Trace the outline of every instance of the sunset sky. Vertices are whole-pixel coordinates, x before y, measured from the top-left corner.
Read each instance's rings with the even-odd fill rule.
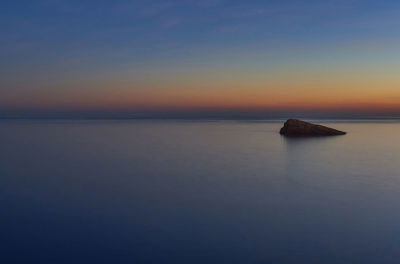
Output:
[[[54,113],[125,113],[142,116],[148,113],[233,112],[325,112],[358,113],[400,115],[400,2],[388,0],[310,0],[273,1],[183,0],[124,0],[120,1],[58,0],[7,0],[1,2],[0,15],[0,116],[24,116]]]

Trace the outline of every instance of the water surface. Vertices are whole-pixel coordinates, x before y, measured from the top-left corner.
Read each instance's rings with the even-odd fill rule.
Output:
[[[0,124],[0,208],[1,212],[0,245],[2,263],[398,263],[400,256],[400,124],[396,122],[350,122],[330,121],[328,125],[349,132],[344,136],[308,139],[285,139],[278,134],[281,122],[223,121],[62,121],[2,120]]]

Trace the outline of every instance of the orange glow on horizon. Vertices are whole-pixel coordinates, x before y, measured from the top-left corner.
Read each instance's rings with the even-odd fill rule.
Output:
[[[334,96],[316,94],[314,95],[297,94],[287,95],[266,93],[264,94],[251,93],[221,94],[210,94],[188,95],[166,93],[158,96],[144,95],[120,95],[114,94],[79,97],[71,96],[60,98],[43,97],[36,100],[28,100],[16,102],[4,107],[22,108],[43,109],[97,110],[199,110],[203,109],[226,110],[283,110],[287,109],[298,110],[341,110],[382,111],[387,110],[396,111],[400,111],[400,101],[395,98],[380,96],[373,94],[369,95],[349,96],[345,97],[340,95]]]
[[[70,89],[52,89],[42,93],[20,94],[10,94],[0,99],[0,107],[18,109],[51,109],[78,110],[120,110],[124,111],[145,110],[208,110],[317,110],[328,110],[393,111],[400,111],[400,83],[395,79],[368,78],[360,79],[358,77],[346,78],[342,76],[332,77],[321,76],[313,78],[309,76],[298,77],[289,75],[284,76],[249,78],[245,76],[237,77],[240,79],[222,79],[202,81],[198,79],[178,80],[170,83],[159,80],[153,83],[143,82],[139,84],[127,81],[119,82],[111,80],[107,82],[83,84],[69,85]]]

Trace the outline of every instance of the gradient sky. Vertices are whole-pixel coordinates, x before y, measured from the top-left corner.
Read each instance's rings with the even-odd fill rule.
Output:
[[[400,2],[392,0],[315,0],[267,1],[189,0],[124,0],[120,1],[58,0],[29,0],[9,1],[1,2],[0,15],[0,115],[15,113],[71,111],[123,111],[132,113],[203,110],[212,111],[292,110],[299,111],[338,111],[399,114],[400,110]]]

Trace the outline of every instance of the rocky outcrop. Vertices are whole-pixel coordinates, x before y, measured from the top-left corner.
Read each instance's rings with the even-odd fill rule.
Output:
[[[314,124],[307,122],[295,119],[288,119],[284,124],[280,131],[280,134],[285,136],[292,137],[309,137],[326,136],[330,136],[345,135],[347,132],[340,131],[335,129],[320,125]]]

